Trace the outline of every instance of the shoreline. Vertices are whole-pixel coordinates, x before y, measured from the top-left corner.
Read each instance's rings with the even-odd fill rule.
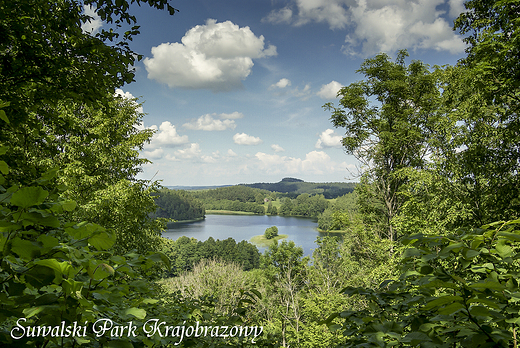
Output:
[[[189,223],[203,221],[205,218],[205,216],[199,218],[187,220],[169,221],[166,224],[167,228],[169,228],[169,226],[174,225],[185,223]]]
[[[206,214],[211,215],[259,215],[261,214],[256,214],[252,212],[235,211],[227,210],[206,210]]]

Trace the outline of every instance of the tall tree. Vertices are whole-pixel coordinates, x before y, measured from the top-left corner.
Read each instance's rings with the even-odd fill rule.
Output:
[[[520,119],[518,114],[520,106],[520,7],[517,1],[507,0],[472,0],[465,3],[467,11],[461,14],[455,22],[455,29],[466,35],[467,57],[461,61],[458,68],[461,72],[455,78],[448,91],[450,93],[449,106],[458,113],[458,121],[466,126],[456,134],[463,150],[457,160],[469,174],[471,192],[483,203],[473,209],[476,220],[482,223],[495,219],[509,219],[520,215],[520,175]]]
[[[114,97],[115,89],[133,80],[134,74],[130,67],[140,58],[130,49],[129,42],[139,32],[135,17],[129,13],[129,5],[136,0],[109,1],[43,0],[15,0],[0,2],[0,95],[1,119],[0,144],[9,144],[9,150],[2,156],[10,170],[5,176],[6,186],[29,184],[53,167],[59,169],[54,185],[65,184],[68,188],[62,195],[77,201],[79,208],[73,212],[73,219],[100,222],[117,232],[118,240],[117,246],[122,251],[135,248],[142,250],[152,246],[153,235],[157,235],[160,226],[147,217],[154,209],[153,201],[148,194],[155,184],[134,180],[135,175],[146,160],[140,159],[138,151],[153,134],[147,130],[141,131],[135,128],[142,118],[134,101]],[[85,6],[92,6],[104,22],[103,28],[97,33],[88,33],[81,27],[91,19],[85,13]],[[173,14],[176,10],[165,0],[146,0],[137,2],[168,10]],[[145,237],[150,243],[144,242],[139,236]]]
[[[406,181],[406,177],[397,173],[404,168],[422,168],[429,150],[427,142],[438,116],[440,95],[438,87],[439,81],[439,71],[430,72],[428,66],[419,61],[412,61],[407,67],[404,60],[408,55],[406,51],[400,51],[394,63],[387,54],[380,54],[373,58],[365,60],[358,71],[365,75],[365,80],[353,83],[341,89],[338,94],[341,98],[339,107],[335,107],[330,103],[323,106],[332,112],[331,120],[334,126],[344,128],[346,132],[342,141],[347,153],[356,156],[364,165],[364,175],[371,191],[368,195],[380,202],[379,206],[371,202],[367,206],[378,206],[376,214],[384,220],[384,232],[391,241],[397,237],[391,221],[401,207],[402,201],[398,195],[400,189]]]

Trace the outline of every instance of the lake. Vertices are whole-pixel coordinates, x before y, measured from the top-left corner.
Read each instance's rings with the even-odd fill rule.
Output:
[[[231,237],[237,242],[244,240],[248,241],[254,236],[263,234],[268,227],[277,226],[279,230],[279,234],[284,234],[288,235],[287,240],[293,240],[297,246],[302,246],[304,250],[304,254],[310,256],[316,247],[315,241],[317,237],[327,235],[317,231],[317,224],[316,219],[261,215],[206,215],[206,219],[198,222],[186,223],[181,223],[174,226],[174,228],[168,229],[163,232],[163,236],[175,240],[182,236],[192,237],[198,240],[203,241],[207,240],[210,236],[216,239],[224,240]],[[258,247],[261,254],[266,249]]]

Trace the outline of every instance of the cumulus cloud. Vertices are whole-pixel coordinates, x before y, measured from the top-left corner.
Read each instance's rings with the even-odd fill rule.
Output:
[[[254,64],[252,60],[276,55],[276,47],[271,45],[266,47],[264,36],[257,36],[247,27],[240,27],[230,21],[219,23],[213,19],[208,19],[205,25],[198,25],[188,31],[181,40],[181,43],[163,43],[151,49],[153,57],[144,59],[144,63],[148,73],[148,78],[164,83],[173,88],[202,89],[209,89],[215,92],[232,90],[242,88],[242,81],[249,75]]]
[[[244,116],[242,113],[238,112],[234,112],[230,114],[224,113],[219,114],[219,117],[222,119],[240,119],[244,117]]]
[[[386,1],[370,0],[293,0],[291,6],[270,13],[263,21],[275,23],[290,23],[297,26],[306,24],[310,22],[327,23],[331,29],[338,30],[349,29],[350,33],[346,36],[342,51],[348,55],[357,56],[361,50],[361,56],[369,56],[382,51],[390,53],[402,48],[415,49],[433,49],[439,51],[447,51],[453,54],[463,53],[465,46],[461,37],[452,31],[450,23],[445,17],[445,11],[437,10],[438,5],[449,3],[449,16],[453,18],[463,11],[463,0],[390,0]]]
[[[335,171],[344,169],[344,163],[339,165],[331,160],[331,158],[324,151],[312,151],[307,153],[304,159],[285,156],[281,156],[276,154],[272,155],[261,152],[256,153],[255,156],[258,161],[260,169],[265,171],[270,174],[296,174],[301,173],[324,174],[325,172],[330,173]]]
[[[228,156],[232,157],[236,157],[237,155],[232,149],[228,149],[227,154]]]
[[[196,120],[191,121],[193,122],[186,123],[182,126],[188,129],[194,130],[215,131],[220,131],[228,129],[235,129],[236,127],[235,121],[232,119],[222,119],[224,120],[215,119],[213,116],[217,114],[207,114],[200,117]]]
[[[291,85],[291,81],[286,78],[282,78],[276,83],[270,86],[270,88],[283,88],[287,87]]]
[[[182,149],[177,150],[174,152],[175,156],[181,158],[185,159],[189,159],[200,156],[201,151],[200,146],[198,143],[191,143],[189,147]]]
[[[335,147],[340,148],[342,145],[341,140],[342,142],[342,137],[339,135],[335,134],[334,130],[332,129],[327,129],[321,133],[315,145],[315,147],[319,149],[326,148]]]
[[[251,136],[244,133],[236,133],[233,137],[233,139],[236,144],[243,145],[257,145],[262,143],[263,141],[258,137]]]
[[[450,8],[449,13],[450,17],[455,18],[456,18],[462,13],[466,11],[464,4],[465,0],[450,0],[448,1]]]
[[[157,131],[154,134],[150,143],[145,146],[146,149],[156,149],[162,147],[174,147],[182,145],[188,143],[188,136],[186,135],[181,136],[177,132],[175,125],[173,125],[168,121],[163,121],[159,127],[153,125],[149,128]]]
[[[83,5],[84,13],[86,15],[90,17],[91,18],[84,23],[82,23],[81,28],[84,33],[95,34],[102,26],[102,21],[100,17],[91,5]]]
[[[271,147],[275,152],[283,152],[285,151],[280,145],[276,144],[272,144]]]
[[[150,151],[145,150],[143,153],[144,157],[148,159],[159,159],[163,157],[164,151],[162,148],[158,148]]]
[[[322,86],[320,90],[317,94],[320,98],[325,99],[332,99],[336,98],[338,91],[344,86],[339,83],[340,82],[335,81],[331,81],[329,84],[323,85]]]
[[[347,9],[343,6],[346,1],[338,0],[296,0],[295,3],[297,10],[293,11],[290,7],[285,7],[282,9],[272,11],[268,16],[263,19],[264,22],[279,23],[291,23],[297,26],[300,26],[312,21],[319,22],[327,22],[332,29],[343,29],[349,22],[349,14]]]
[[[284,8],[279,10],[275,10],[271,11],[269,15],[261,20],[263,21],[261,22],[268,22],[277,24],[280,23],[290,23],[292,19],[293,13],[293,12],[290,8],[286,7]]]

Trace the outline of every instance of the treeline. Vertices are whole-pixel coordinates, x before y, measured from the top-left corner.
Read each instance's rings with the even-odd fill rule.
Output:
[[[168,274],[171,276],[177,276],[184,272],[192,270],[194,266],[202,260],[207,260],[216,259],[228,262],[233,262],[241,266],[244,271],[255,269],[259,267],[260,258],[260,254],[256,246],[246,241],[240,241],[238,244],[232,237],[224,240],[215,240],[211,237],[204,241],[197,241],[196,239],[183,236],[174,241],[170,240],[165,240],[165,244],[162,251],[170,258],[172,267]]]
[[[208,190],[194,191],[189,193],[199,200],[203,203],[206,210],[220,210],[246,212],[263,215],[265,213],[264,202],[266,198],[272,199],[276,196],[272,193],[264,190],[255,189],[239,185]]]
[[[252,188],[240,185],[234,186],[201,191],[190,191],[187,195],[191,195],[203,203],[205,210],[221,210],[247,212],[263,215],[263,214],[288,216],[317,217],[328,207],[328,202],[323,195],[319,194],[311,195],[307,193],[301,194],[294,198],[286,197],[277,197],[281,194],[261,189]]]
[[[180,221],[200,219],[204,218],[205,214],[205,209],[203,203],[198,200],[186,191],[180,190],[161,189],[158,193],[153,194],[154,200],[157,206],[155,217],[171,219]]]
[[[193,191],[191,193],[194,197],[203,201],[203,202],[212,201],[226,200],[230,201],[249,202],[263,204],[265,198],[273,194],[269,191],[247,187],[242,185],[237,185],[233,186],[219,188],[207,190]]]
[[[315,195],[311,196],[308,194],[300,194],[295,199],[287,198],[282,198],[280,207],[278,209],[278,214],[285,216],[317,217],[328,207],[329,203],[324,197],[323,195]]]

